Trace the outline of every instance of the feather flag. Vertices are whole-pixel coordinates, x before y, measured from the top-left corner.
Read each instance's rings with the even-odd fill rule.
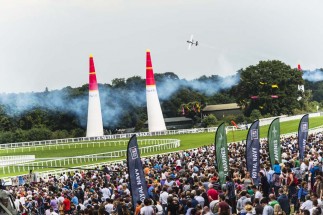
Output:
[[[182,108],[182,115],[185,115],[185,110],[183,105]]]

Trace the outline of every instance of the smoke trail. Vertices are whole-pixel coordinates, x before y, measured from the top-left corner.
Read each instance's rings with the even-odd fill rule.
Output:
[[[0,94],[0,104],[5,105],[6,114],[13,116],[18,116],[36,108],[65,112],[76,116],[80,125],[84,128],[86,128],[88,104],[88,93],[86,85],[79,89],[67,87],[60,90],[55,90],[47,92],[8,94]],[[137,108],[146,106],[145,82],[144,81],[140,84],[126,88],[113,88],[107,85],[99,85],[99,91],[101,103],[101,107],[103,119],[103,123],[105,127],[109,126],[117,126],[126,113],[133,113]],[[238,83],[239,79],[238,75],[223,77],[218,76],[204,77],[190,81],[183,79],[167,79],[167,78],[157,82],[158,95],[161,101],[162,102],[167,100],[180,89],[184,87],[196,90],[197,91],[208,96],[212,95],[223,89],[227,89]]]
[[[317,69],[313,71],[304,70],[303,72],[303,76],[302,76],[304,80],[307,80],[313,82],[322,81],[323,79],[323,73],[322,69]]]

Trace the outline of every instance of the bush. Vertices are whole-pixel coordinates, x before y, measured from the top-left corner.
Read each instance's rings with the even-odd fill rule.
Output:
[[[256,109],[252,110],[252,111],[250,115],[250,120],[253,121],[257,120],[258,119],[262,118],[261,112],[257,109]]]
[[[206,127],[212,127],[217,125],[217,121],[218,121],[216,117],[214,116],[216,115],[211,114],[203,118],[202,122],[205,126]]]

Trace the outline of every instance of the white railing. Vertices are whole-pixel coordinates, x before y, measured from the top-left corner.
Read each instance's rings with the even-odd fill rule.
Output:
[[[0,175],[2,175],[14,173],[14,174],[23,172],[27,171],[31,169],[33,170],[46,169],[46,167],[50,168],[59,167],[67,165],[77,165],[83,163],[95,162],[101,159],[109,159],[121,157],[126,157],[127,153],[127,150],[117,150],[119,151],[114,151],[95,154],[77,156],[71,157],[67,157],[47,158],[37,159],[37,161],[24,163],[13,166],[12,165],[8,166],[3,166],[0,170]],[[180,140],[174,139],[152,139],[150,143],[155,145],[153,145],[142,147],[138,147],[141,154],[152,153],[164,150],[177,148],[180,147]],[[147,140],[144,141],[147,142]]]
[[[130,133],[122,134],[108,135],[96,137],[89,137],[69,138],[65,139],[45,140],[41,141],[23,142],[16,143],[0,144],[0,150],[10,148],[31,147],[53,145],[60,145],[70,143],[88,142],[93,143],[90,141],[99,141],[94,143],[98,145],[100,141],[97,140],[103,140],[124,139],[122,138],[128,139],[135,134],[139,137],[161,136],[168,135],[174,135],[183,134],[196,133],[215,132],[218,127],[212,127],[208,128],[195,128],[191,129],[171,130],[164,131],[158,132],[144,132]],[[300,119],[304,114],[300,115],[292,116],[280,116],[280,122],[290,121],[291,120]],[[266,125],[270,124],[272,120],[277,117],[271,117],[269,118],[260,119],[260,125]],[[226,126],[227,131],[234,130],[246,130],[245,127],[236,129],[234,126]],[[322,113],[310,113],[308,117],[316,117],[322,115]]]
[[[36,160],[35,159],[35,155],[17,155],[15,156],[0,156],[0,167],[3,167],[16,164],[28,162]]]
[[[2,149],[2,152],[8,153],[17,152],[28,152],[37,151],[42,150],[40,151],[55,149],[61,149],[82,148],[88,148],[112,146],[125,146],[128,144],[128,140],[118,140],[114,141],[96,141],[98,142],[93,141],[89,142],[89,141],[85,142],[65,143],[53,144],[35,145],[30,144],[27,146],[15,147],[17,146],[11,147],[9,147]],[[149,145],[158,144],[162,143],[163,140],[151,139],[140,139],[142,140],[138,140],[138,144],[141,145]]]
[[[123,164],[125,160],[115,160],[111,161],[108,161],[91,164],[79,166],[76,166],[72,169],[74,170],[63,169],[65,168],[59,169],[54,169],[37,173],[37,174],[41,175],[42,178],[47,177],[49,176],[47,175],[55,175],[57,176],[65,172],[69,171],[73,172],[72,171],[84,169],[93,169],[99,166],[110,164],[119,164],[117,163]],[[323,126],[320,126],[315,128],[309,129],[309,133],[311,134],[323,131]],[[4,177],[3,179],[6,183],[11,184],[11,182],[14,176],[10,176],[12,177]],[[294,135],[297,135],[297,132],[293,132],[293,133],[286,134],[282,134],[281,136],[286,137]],[[168,152],[159,154],[159,155],[175,153],[182,151],[183,150],[178,150],[176,151]],[[141,156],[144,157],[148,157],[155,156],[157,155],[149,155],[145,156]],[[268,139],[266,138],[261,138],[261,141],[264,140]],[[185,149],[188,150],[197,149],[195,148],[191,148],[189,149]],[[242,142],[245,142],[245,140],[242,140]],[[232,143],[227,143],[230,144]],[[76,169],[79,168],[81,169]]]

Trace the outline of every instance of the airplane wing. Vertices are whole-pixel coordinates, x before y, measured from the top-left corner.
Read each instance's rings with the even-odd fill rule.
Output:
[[[193,36],[192,34],[189,41],[186,41],[189,43],[188,48],[188,50],[190,50],[193,42]]]
[[[188,48],[188,50],[190,50],[192,45],[193,44],[189,43]]]

